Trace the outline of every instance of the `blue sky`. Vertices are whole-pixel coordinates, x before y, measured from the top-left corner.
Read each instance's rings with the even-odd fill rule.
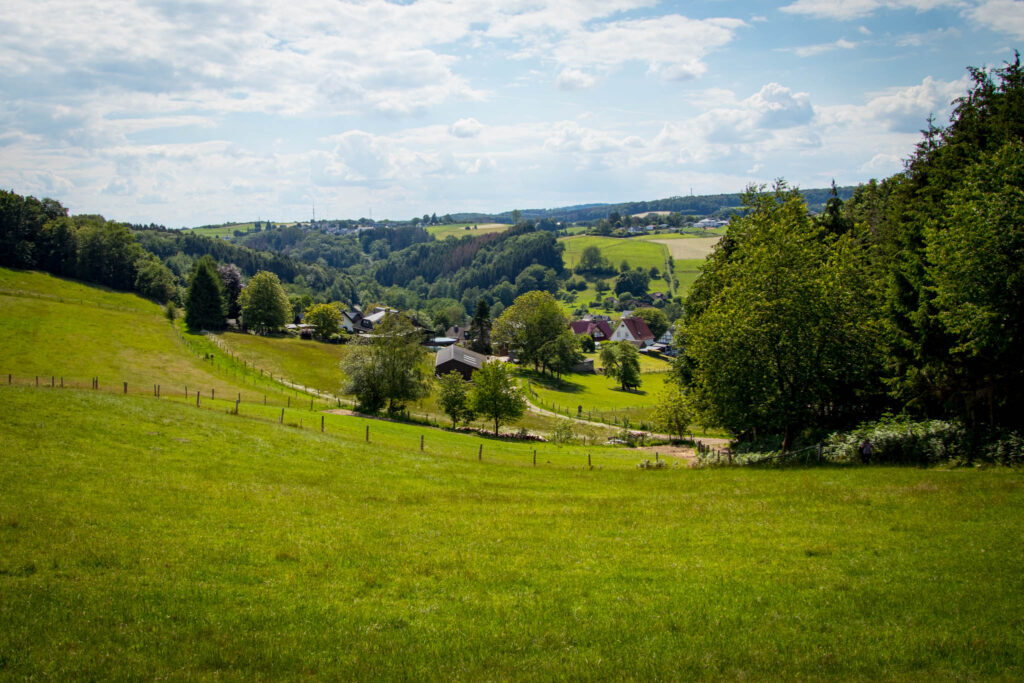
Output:
[[[432,212],[494,211],[725,192],[781,177],[801,187],[852,184],[897,172],[931,113],[945,123],[952,100],[967,89],[966,66],[999,66],[1024,42],[1024,2],[1017,0],[824,0],[655,2],[651,0],[511,0],[311,1],[16,0],[4,3],[0,53],[0,186],[25,194],[56,197],[77,213],[101,213],[112,219],[179,226],[261,218],[281,221],[317,217],[407,218]]]

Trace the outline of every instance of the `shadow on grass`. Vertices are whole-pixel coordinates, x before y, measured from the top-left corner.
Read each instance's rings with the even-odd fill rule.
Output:
[[[571,394],[586,393],[587,387],[583,385],[563,378],[542,374],[536,370],[523,369],[519,371],[521,377],[548,390]],[[609,389],[615,392],[636,396],[647,396],[647,391],[640,389],[623,390],[620,386],[614,386]],[[594,376],[600,376],[598,372]]]

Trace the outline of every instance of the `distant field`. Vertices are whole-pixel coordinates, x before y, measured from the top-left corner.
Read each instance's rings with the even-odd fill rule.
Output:
[[[510,226],[506,224],[494,223],[484,223],[480,224],[464,223],[435,226],[430,226],[425,229],[438,240],[442,240],[453,236],[458,237],[478,235],[494,232],[502,232],[508,229]]]
[[[648,241],[660,245],[664,245],[675,260],[701,260],[710,254],[715,244],[719,241],[720,237],[686,237],[666,238],[659,236],[655,238],[649,238]]]
[[[1024,473],[1015,469],[946,470],[906,468],[636,470],[636,451],[510,443],[328,414],[325,434],[308,427],[316,412],[287,410],[286,425],[148,397],[0,386],[0,677],[7,679],[449,680],[570,679],[702,680],[1017,680],[1024,669],[1024,520]]]
[[[668,251],[664,245],[648,241],[644,241],[633,238],[618,238],[594,236],[573,236],[558,239],[565,247],[563,258],[566,266],[571,268],[577,265],[584,249],[589,246],[598,246],[601,252],[617,269],[622,261],[626,260],[632,268],[640,266],[646,269],[656,267],[663,272]]]
[[[233,224],[211,228],[190,228],[192,232],[205,236],[227,238],[233,238],[236,230],[244,232],[251,232],[254,228],[254,222]]]

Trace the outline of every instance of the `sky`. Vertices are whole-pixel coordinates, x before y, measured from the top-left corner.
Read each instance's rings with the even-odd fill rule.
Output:
[[[954,99],[967,91],[967,66],[998,67],[1024,43],[1024,0],[820,0],[659,2],[655,0],[180,0],[0,0],[0,188],[58,199],[74,213],[98,213],[114,220],[179,227],[235,221],[362,217],[406,219],[426,213],[486,212],[741,191],[748,185],[783,179],[800,188],[855,184],[899,172],[931,115],[946,123]]]

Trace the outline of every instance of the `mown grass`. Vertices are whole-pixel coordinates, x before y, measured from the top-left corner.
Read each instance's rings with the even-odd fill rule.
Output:
[[[429,226],[424,229],[438,240],[442,240],[452,237],[458,238],[468,236],[475,236],[489,233],[506,231],[510,227],[508,224],[492,223],[482,223],[478,224],[468,223],[457,223],[434,226]]]
[[[246,233],[254,231],[254,222],[247,222],[214,227],[205,227],[189,228],[195,233],[204,236],[230,239],[234,238],[234,232],[237,230]]]
[[[112,679],[134,678],[675,679],[1017,679],[1024,668],[1024,535],[1019,511],[1024,503],[1024,475],[1018,470],[821,469],[811,470],[586,470],[477,462],[453,449],[421,453],[405,443],[323,435],[150,398],[0,387],[0,437],[5,445],[0,477],[0,676],[7,678]]]

